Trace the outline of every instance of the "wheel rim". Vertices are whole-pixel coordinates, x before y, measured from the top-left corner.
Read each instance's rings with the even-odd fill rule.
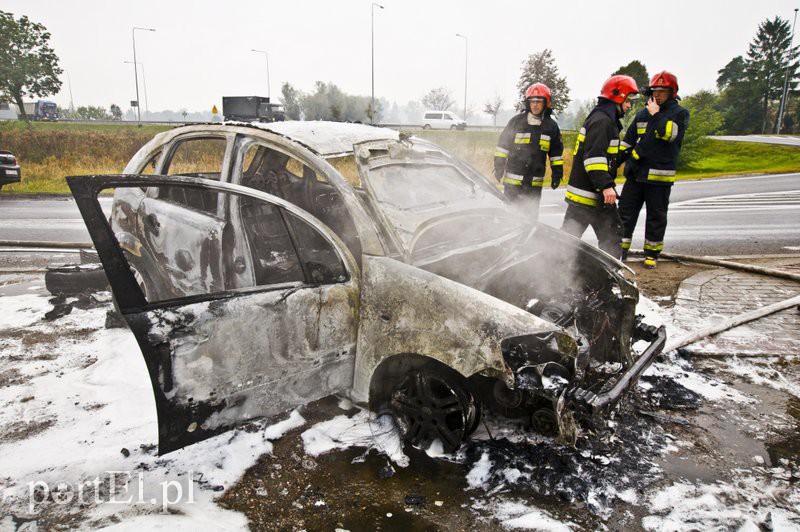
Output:
[[[436,439],[441,440],[445,452],[454,452],[477,422],[477,409],[470,395],[458,384],[446,377],[421,371],[415,371],[410,373],[392,395],[391,406],[401,432],[405,440],[416,446],[428,445]]]

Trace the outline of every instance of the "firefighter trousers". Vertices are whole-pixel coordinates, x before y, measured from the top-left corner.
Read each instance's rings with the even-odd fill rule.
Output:
[[[515,207],[527,218],[534,222],[538,220],[538,215],[542,192],[542,187],[535,187],[528,185],[515,185],[505,184],[503,189],[504,193]]]
[[[605,205],[596,207],[576,205],[569,202],[561,230],[576,237],[581,238],[586,229],[591,226],[597,236],[599,248],[616,258],[620,256],[620,240],[622,236],[622,226],[616,205]]]
[[[623,226],[623,237],[622,244],[623,248],[629,248],[642,206],[646,207],[645,237],[644,252],[647,257],[657,258],[663,248],[663,241],[667,225],[667,216],[671,186],[656,185],[638,182],[633,179],[627,179],[620,196],[619,205],[619,211]]]

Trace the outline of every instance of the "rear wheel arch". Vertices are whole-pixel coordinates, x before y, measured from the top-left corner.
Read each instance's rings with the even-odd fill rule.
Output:
[[[457,375],[466,385],[468,377],[438,360],[428,356],[411,353],[403,353],[394,355],[383,360],[374,370],[370,381],[369,394],[369,405],[372,410],[378,412],[387,407],[393,390],[399,385],[409,372],[417,370],[435,368],[444,372]]]

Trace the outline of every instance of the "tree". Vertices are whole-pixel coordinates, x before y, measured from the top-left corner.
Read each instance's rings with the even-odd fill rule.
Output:
[[[768,108],[771,102],[779,98],[782,94],[784,74],[788,66],[790,73],[790,88],[794,89],[797,84],[794,80],[797,76],[798,63],[794,61],[790,66],[789,61],[798,48],[794,48],[790,55],[791,35],[791,28],[789,22],[776,16],[773,20],[767,19],[760,24],[755,39],[751,43],[747,52],[746,71],[747,76],[751,82],[755,83],[761,101],[762,121],[762,134],[766,131],[768,115]]]
[[[0,11],[0,99],[13,100],[17,105],[25,121],[29,120],[24,110],[23,97],[28,96],[44,97],[58,92],[62,84],[58,77],[63,72],[58,63],[58,58],[49,44],[50,34],[43,25],[30,21],[25,15],[16,20],[12,14]]]
[[[766,132],[769,120],[777,114],[775,109],[782,93],[784,76],[788,68],[789,76],[789,89],[793,90],[797,87],[798,63],[794,58],[797,54],[798,47],[791,48],[791,28],[789,22],[776,17],[761,22],[745,57],[739,56],[735,57],[722,69],[718,71],[717,85],[721,92],[720,106],[724,117],[726,131],[730,133],[741,133]],[[777,119],[773,123],[777,129]]]
[[[110,106],[110,111],[113,120],[121,120],[122,116],[122,112],[120,107],[117,105],[112,103]],[[184,110],[184,118],[186,113]]]
[[[286,118],[292,120],[299,120],[301,117],[301,110],[300,101],[302,97],[302,93],[287,82],[283,82],[281,90],[282,95],[281,102],[284,107]]]
[[[711,141],[706,137],[721,133],[724,120],[722,115],[717,108],[721,97],[713,92],[703,90],[684,98],[680,104],[690,112],[690,125],[686,131],[684,137],[679,160],[682,167],[690,164],[699,158],[702,146]]]
[[[452,92],[450,89],[443,87],[433,89],[423,96],[421,100],[422,105],[427,109],[434,110],[446,111],[456,103],[452,96]]]
[[[650,76],[644,64],[637,60],[634,60],[629,63],[621,67],[610,75],[627,75],[633,78],[636,82],[640,90],[646,88],[649,84]]]
[[[503,102],[503,98],[496,94],[492,100],[488,100],[485,104],[483,112],[492,116],[494,126],[498,125],[497,124],[497,116],[499,112]]]
[[[359,96],[346,94],[334,84],[316,81],[314,92],[302,95],[299,100],[300,109],[306,120],[326,120],[356,122],[366,122],[371,112],[371,98],[366,96]],[[375,112],[375,120],[379,121],[383,108],[380,101],[376,101]]]
[[[533,83],[542,83],[548,86],[552,94],[551,103],[553,109],[557,114],[565,110],[570,102],[570,90],[567,83],[566,78],[558,75],[558,70],[550,49],[546,49],[542,52],[529,55],[523,62],[522,72],[517,86],[521,103],[524,99],[526,90]]]
[[[105,108],[101,106],[79,106],[76,110],[76,114],[79,119],[88,120],[103,120],[108,118],[108,114]]]
[[[730,61],[724,68],[718,71],[718,77],[716,81],[717,86],[720,91],[735,84],[742,83],[745,79],[746,74],[745,73],[746,65],[742,56],[737,56]]]

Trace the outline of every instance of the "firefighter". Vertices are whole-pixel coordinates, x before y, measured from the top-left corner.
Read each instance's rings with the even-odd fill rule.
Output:
[[[561,230],[580,238],[590,224],[597,236],[600,249],[616,257],[619,253],[622,228],[616,204],[617,196],[614,181],[616,174],[622,126],[620,120],[632,105],[631,100],[638,97],[638,88],[634,79],[625,75],[614,75],[603,84],[597,104],[589,114],[579,132],[573,152],[573,161],[566,193],[567,209]]]
[[[645,239],[644,248],[645,257],[644,266],[651,269],[656,267],[657,259],[663,248],[663,240],[667,224],[667,214],[670,194],[675,178],[677,161],[683,138],[689,123],[689,112],[678,104],[678,84],[676,76],[669,72],[663,71],[653,76],[645,93],[648,98],[646,107],[638,112],[633,122],[629,127],[621,145],[621,159],[626,161],[624,172],[626,179],[619,202],[619,211],[623,225],[622,260],[626,260],[632,237],[642,206],[646,205]]]
[[[563,176],[563,145],[559,127],[551,117],[551,93],[548,87],[541,83],[536,83],[527,88],[524,103],[525,111],[512,117],[500,136],[494,156],[494,169],[496,178],[504,185],[504,194],[533,220],[537,219],[547,161],[549,156],[551,171],[551,185],[553,189],[558,187]]]

